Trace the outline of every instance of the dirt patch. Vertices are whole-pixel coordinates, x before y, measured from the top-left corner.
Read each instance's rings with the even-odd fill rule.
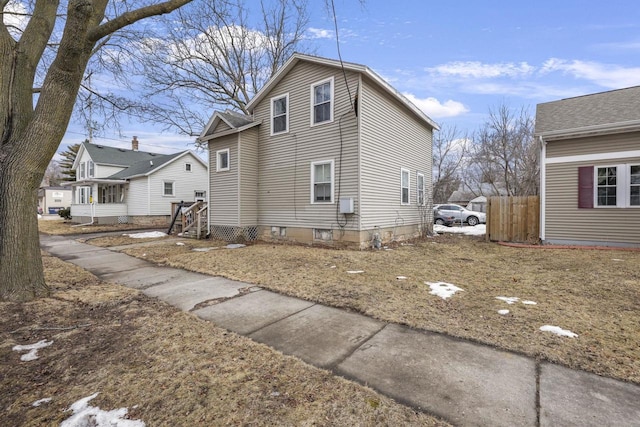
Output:
[[[52,297],[21,304],[0,302],[0,405],[3,409],[2,424],[30,426],[57,425],[72,414],[66,410],[73,402],[97,392],[101,393],[90,404],[105,410],[127,407],[130,419],[141,419],[148,425],[448,425],[439,420],[401,405],[367,388],[337,377],[243,337],[228,332],[131,289],[101,282],[95,276],[56,258],[44,256],[46,280],[52,288]],[[53,341],[52,345],[38,351],[38,359],[26,362],[20,360],[21,353],[12,350],[14,345],[35,343],[41,340]],[[32,403],[44,398],[53,400],[36,407]]]
[[[440,236],[414,245],[398,245],[391,250],[369,251],[336,250],[293,245],[257,244],[236,250],[192,251],[194,245],[206,245],[205,241],[179,247],[163,246],[123,250],[129,254],[162,264],[247,282],[285,294],[333,306],[351,309],[379,319],[468,339],[614,378],[640,383],[640,278],[640,252],[511,248],[465,236]],[[431,289],[424,282],[449,282],[465,290],[446,300],[431,294]],[[557,326],[578,334],[577,338],[566,338],[538,330],[543,325]],[[512,305],[498,300],[499,296],[520,298]],[[497,312],[505,309],[510,311],[506,316]],[[364,273],[350,274],[346,272],[359,270]],[[532,301],[538,304],[526,304],[522,301]]]
[[[67,235],[86,234],[113,231],[121,231],[125,232],[129,230],[135,230],[148,228],[155,229],[154,227],[146,227],[134,224],[124,224],[102,225],[97,224],[89,225],[76,226],[77,224],[62,219],[60,220],[39,220],[38,225],[39,231],[46,234],[57,235]]]

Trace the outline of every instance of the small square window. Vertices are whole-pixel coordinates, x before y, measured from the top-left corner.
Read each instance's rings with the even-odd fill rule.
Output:
[[[220,150],[216,152],[216,170],[217,172],[224,171],[228,171],[230,167],[229,164],[230,159],[229,158],[229,149],[223,149],[225,150]]]
[[[185,170],[186,172],[190,172],[192,171],[192,167],[191,163],[186,163],[185,166]]]

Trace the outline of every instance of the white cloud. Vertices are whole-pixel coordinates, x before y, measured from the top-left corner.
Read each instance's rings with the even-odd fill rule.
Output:
[[[541,73],[561,72],[572,76],[576,78],[590,81],[604,87],[614,89],[636,85],[640,85],[640,67],[625,68],[625,67],[613,64],[606,64],[590,61],[572,60],[568,60],[552,58],[544,62]]]
[[[333,39],[334,37],[334,31],[331,30],[315,28],[312,27],[307,30],[310,39]]]
[[[404,96],[426,114],[432,118],[452,117],[460,115],[469,111],[468,108],[461,103],[453,100],[448,100],[442,103],[437,99],[433,97],[429,97],[421,99],[409,93],[403,93]]]
[[[465,62],[457,61],[439,65],[425,70],[435,75],[468,78],[488,78],[509,77],[513,78],[518,77],[529,76],[535,71],[535,67],[525,62],[515,63],[502,63],[490,64],[477,61],[467,61]]]

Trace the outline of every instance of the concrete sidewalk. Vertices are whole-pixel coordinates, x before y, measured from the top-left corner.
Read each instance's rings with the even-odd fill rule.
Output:
[[[456,425],[467,426],[640,426],[640,386],[570,369],[490,347],[376,320],[362,315],[271,292],[249,284],[172,268],[161,267],[111,250],[80,243],[68,237],[40,235],[42,248],[53,255],[84,268],[104,280],[132,287],[227,329],[249,337],[312,364],[369,386],[403,403],[436,415]]]

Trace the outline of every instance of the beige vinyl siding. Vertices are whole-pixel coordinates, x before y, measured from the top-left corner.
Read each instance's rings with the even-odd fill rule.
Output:
[[[128,215],[133,216],[142,216],[149,215],[149,177],[139,177],[141,178],[132,179],[129,183],[127,192],[125,198],[128,208]]]
[[[258,197],[258,127],[253,127],[239,134],[239,151],[238,155],[239,169],[239,178],[240,200],[239,204],[240,222],[239,226],[254,226],[258,224],[258,205],[257,201]]]
[[[209,207],[211,225],[235,226],[239,225],[239,196],[238,185],[239,181],[238,164],[238,142],[239,134],[233,134],[215,139],[209,142],[210,182]],[[216,168],[217,158],[216,151],[229,149],[229,170],[217,172]]]
[[[601,136],[552,141],[547,144],[546,151],[547,158],[582,155],[625,151],[640,150],[640,132],[632,132],[630,133],[625,133]]]
[[[361,106],[361,214],[362,228],[366,230],[375,227],[392,227],[398,224],[410,225],[419,223],[419,212],[416,201],[417,172],[423,173],[425,178],[425,200],[430,204],[432,183],[432,131],[421,122],[417,118],[398,102],[379,90],[376,86],[364,79],[362,87]],[[401,205],[401,168],[410,170],[410,205]]]
[[[254,109],[254,118],[263,122],[258,128],[260,145],[258,163],[260,177],[258,188],[259,225],[272,226],[285,226],[309,228],[337,228],[336,205],[338,197],[338,181],[340,181],[340,196],[354,197],[356,214],[359,212],[357,179],[358,175],[357,144],[358,138],[357,119],[352,110],[342,72],[338,69],[300,61]],[[311,126],[311,85],[331,77],[334,79],[334,89],[333,122]],[[311,162],[334,160],[334,203],[311,203]],[[289,92],[289,132],[271,136],[270,98]],[[347,77],[350,86],[351,96],[355,95],[359,79],[357,74],[348,72]],[[357,229],[357,215],[351,215],[346,229]],[[342,127],[342,143],[341,145],[339,123]],[[342,147],[342,163],[339,161]]]
[[[608,166],[618,164],[640,164],[640,157],[588,161],[546,164],[545,211],[545,241],[552,241],[599,242],[608,243],[640,244],[640,207],[628,207],[624,208],[608,207],[595,207],[591,209],[578,209],[578,166]],[[599,151],[594,151],[592,138],[581,140],[571,141],[575,152],[562,151],[565,156],[602,153],[606,147],[607,152],[612,148],[616,151],[622,151],[631,149],[626,138],[619,138],[623,135],[614,135],[605,139],[612,144],[606,143],[599,137]],[[547,144],[547,151],[557,152],[555,144],[561,145],[569,141],[560,141]],[[580,141],[585,141],[587,145],[585,154],[581,149]]]
[[[206,191],[207,185],[207,171],[204,165],[190,154],[178,158],[167,164],[149,176],[150,211],[149,215],[171,215],[171,203],[176,203],[181,201],[190,202],[194,202],[194,190]],[[163,196],[163,181],[174,181],[174,196]],[[185,163],[191,163],[192,167],[192,172],[185,172]]]

